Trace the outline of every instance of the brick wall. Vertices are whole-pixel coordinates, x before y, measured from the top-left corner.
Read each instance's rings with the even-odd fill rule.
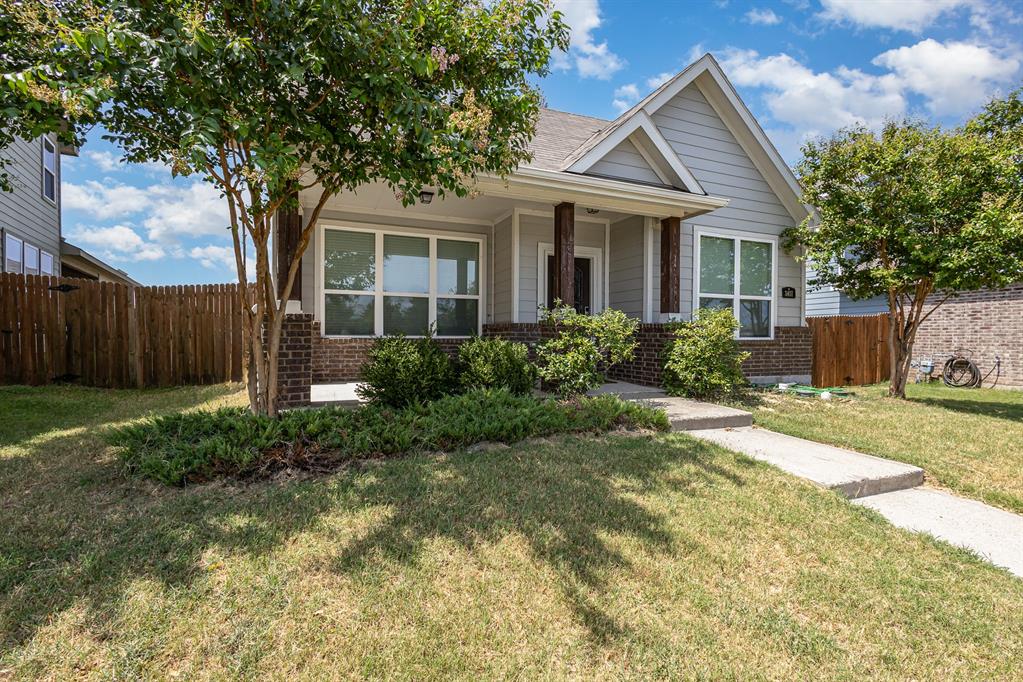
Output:
[[[747,377],[809,376],[811,372],[811,339],[809,327],[776,327],[775,339],[767,341],[744,341],[739,343],[743,349],[751,353],[751,357],[742,366]],[[644,385],[659,386],[661,382],[662,354],[664,347],[673,338],[667,326],[662,324],[640,324],[637,334],[638,344],[633,361],[613,367],[609,375],[614,379]],[[532,323],[484,325],[484,336],[498,336],[529,344],[534,344],[555,334],[554,329],[548,326]]]
[[[967,292],[947,301],[923,324],[918,332],[913,351],[914,361],[933,359],[939,372],[946,358],[957,348],[969,349],[983,376],[995,367],[995,356],[1001,357],[1001,371],[997,386],[1008,387],[1023,387],[1023,283],[1002,289]],[[996,380],[993,372],[985,384],[989,386]]]
[[[278,359],[278,391],[279,407],[288,408],[309,404],[311,395],[313,352],[314,340],[318,333],[318,326],[310,313],[309,314],[287,315],[283,324]]]
[[[314,322],[312,369],[312,383],[339,383],[357,381],[360,377],[361,368],[369,360],[369,352],[375,342],[375,338],[354,338],[350,339],[334,338],[325,338],[321,336],[319,322]],[[438,343],[451,356],[455,355],[463,340],[449,339],[438,339]]]

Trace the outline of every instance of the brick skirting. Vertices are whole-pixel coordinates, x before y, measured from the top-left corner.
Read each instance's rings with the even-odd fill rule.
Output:
[[[953,351],[960,348],[973,351],[972,358],[985,376],[995,367],[995,356],[1001,358],[1001,373],[996,385],[1002,387],[1023,387],[1023,283],[1001,289],[966,292],[945,302],[920,327],[914,345],[913,360],[934,359],[938,374],[944,362]],[[995,380],[995,373],[991,373],[984,385],[989,387]]]
[[[311,384],[351,382],[358,380],[362,366],[367,362],[374,339],[367,338],[347,339],[321,337],[319,324],[308,314],[288,315],[283,328],[279,367],[280,407],[292,407],[309,403]],[[749,378],[803,375],[810,375],[811,349],[809,328],[803,327],[776,327],[775,339],[768,341],[744,341],[739,345],[753,354],[742,367]],[[672,337],[668,327],[661,324],[640,324],[637,334],[638,345],[634,360],[611,369],[611,378],[643,385],[659,386],[661,382],[661,358],[664,347]],[[552,326],[533,323],[500,323],[483,326],[483,336],[504,338],[528,344],[531,357],[538,342],[554,336],[556,332]],[[449,354],[455,355],[462,340],[437,340]]]

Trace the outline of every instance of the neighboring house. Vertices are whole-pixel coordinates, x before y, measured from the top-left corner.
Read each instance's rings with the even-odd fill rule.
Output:
[[[356,380],[373,336],[398,333],[421,334],[432,324],[441,343],[451,346],[472,335],[500,335],[531,342],[546,334],[537,321],[537,308],[558,298],[591,313],[612,306],[642,321],[637,359],[617,372],[617,378],[652,385],[660,382],[660,353],[669,334],[663,322],[689,318],[696,306],[729,307],[740,321],[739,341],[753,354],[746,366],[747,375],[760,380],[809,379],[811,342],[804,320],[804,278],[801,264],[780,246],[779,234],[807,216],[796,179],[709,53],[695,62],[614,121],[549,110],[542,111],[531,147],[533,159],[506,178],[481,177],[475,198],[437,198],[427,186],[416,205],[404,209],[385,186],[375,183],[333,198],[322,213],[288,309],[301,314],[288,320],[288,347],[309,352],[287,353],[282,371],[285,401],[309,400],[304,385]],[[304,222],[300,214],[279,214],[277,245],[286,255]],[[307,207],[315,198],[311,191],[298,197]]]
[[[53,134],[30,141],[18,139],[0,152],[9,162],[5,170],[11,177],[13,192],[0,192],[0,272],[76,277],[134,283],[126,274],[76,247],[70,247],[62,238],[61,215],[61,155],[77,155],[77,150],[61,146]],[[83,260],[89,260],[89,267],[76,267]]]

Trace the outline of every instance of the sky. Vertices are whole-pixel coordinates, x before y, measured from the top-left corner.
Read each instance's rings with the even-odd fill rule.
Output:
[[[750,2],[735,0],[554,0],[573,32],[570,50],[556,56],[551,74],[539,83],[550,108],[612,119],[705,52],[713,53],[776,147],[790,164],[798,163],[802,141],[858,122],[876,128],[887,118],[915,117],[943,126],[960,124],[994,95],[1003,95],[1023,84],[1023,0],[790,0]],[[234,281],[235,272],[224,202],[213,187],[193,178],[175,178],[161,165],[129,165],[121,162],[119,152],[94,130],[78,158],[63,157],[63,227],[65,238],[124,270],[143,284],[212,283]]]

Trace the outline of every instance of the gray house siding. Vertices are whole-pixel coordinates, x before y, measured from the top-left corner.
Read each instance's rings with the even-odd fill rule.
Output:
[[[634,216],[612,224],[610,228],[610,252],[613,256],[610,261],[609,274],[609,307],[620,310],[633,317],[642,318],[644,305],[643,295],[644,261],[644,217]]]
[[[806,316],[861,315],[872,315],[889,311],[887,299],[881,296],[863,300],[854,300],[847,295],[828,285],[812,286],[808,283],[814,278],[814,269],[807,267]]]
[[[693,268],[694,228],[706,228],[724,232],[738,231],[776,237],[795,222],[733,135],[695,85],[690,85],[654,114],[652,118],[663,136],[709,194],[729,198],[729,205],[711,213],[684,220],[682,240],[682,305],[684,316],[692,311],[694,276]],[[797,326],[803,324],[800,298],[782,299],[780,289],[789,286],[800,292],[802,288],[802,265],[779,247],[777,257],[776,324],[780,326]]]
[[[493,251],[493,265],[492,269],[493,281],[492,293],[493,299],[493,312],[492,321],[497,322],[512,322],[512,219],[510,215],[494,224]]]
[[[630,140],[624,140],[589,169],[588,173],[596,175],[655,184],[664,184],[636,148]]]
[[[60,220],[60,189],[61,159],[56,139],[51,137],[55,150],[56,190],[56,201],[52,202],[43,196],[42,140],[25,141],[18,138],[0,153],[9,162],[5,169],[11,179],[14,192],[0,192],[0,229],[6,234],[10,234],[54,256],[54,271],[59,274],[61,225]],[[6,252],[0,263],[0,271],[6,266]],[[1,240],[0,249],[6,249],[6,240]]]

